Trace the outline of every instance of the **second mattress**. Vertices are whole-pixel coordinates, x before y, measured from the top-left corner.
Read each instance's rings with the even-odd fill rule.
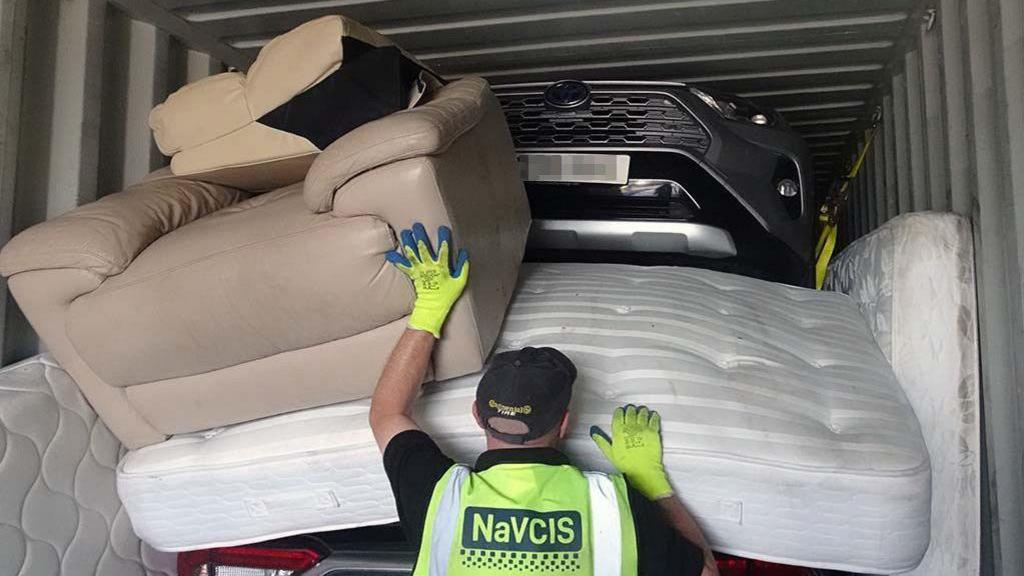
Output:
[[[893,573],[915,566],[929,543],[930,465],[916,417],[856,306],[846,295],[795,288],[706,270],[594,264],[526,265],[497,346],[499,350],[554,345],[579,366],[566,451],[583,468],[609,470],[587,433],[592,423],[608,428],[614,407],[627,403],[648,405],[662,414],[666,467],[679,494],[700,521],[716,550],[782,562],[868,573]],[[367,421],[368,401],[358,401],[285,415],[199,434],[185,435],[129,453],[119,465],[119,490],[139,536],[162,550],[183,550],[265,540],[284,535],[396,522],[394,502]],[[485,445],[470,411],[479,374],[425,386],[415,419],[457,460],[471,463]]]

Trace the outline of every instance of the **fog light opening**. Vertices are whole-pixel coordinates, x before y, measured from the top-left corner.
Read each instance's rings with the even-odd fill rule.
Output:
[[[782,197],[789,198],[796,197],[799,193],[799,186],[793,179],[785,178],[777,182],[776,187],[777,191]]]

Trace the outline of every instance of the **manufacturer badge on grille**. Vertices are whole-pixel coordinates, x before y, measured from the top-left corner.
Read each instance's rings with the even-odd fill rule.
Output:
[[[544,97],[546,102],[550,105],[559,108],[572,108],[580,106],[587,103],[590,98],[590,89],[585,83],[574,80],[565,80],[556,82],[548,87],[545,91]]]

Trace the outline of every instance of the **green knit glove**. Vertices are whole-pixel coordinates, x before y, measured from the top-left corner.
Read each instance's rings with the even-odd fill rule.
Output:
[[[440,333],[451,309],[466,287],[469,270],[468,253],[464,250],[460,250],[454,269],[450,265],[451,230],[443,225],[438,232],[439,250],[435,258],[429,238],[422,224],[416,222],[411,230],[402,230],[401,237],[403,255],[396,251],[389,251],[385,258],[412,279],[417,296],[409,322],[409,327],[431,333],[436,338],[440,338]]]
[[[608,460],[621,473],[626,476],[630,484],[650,500],[658,500],[672,495],[673,491],[665,473],[662,460],[662,445],[660,433],[660,417],[656,411],[649,411],[646,407],[628,405],[624,408],[617,408],[613,415],[611,440],[598,426],[592,426],[590,432],[592,438]]]

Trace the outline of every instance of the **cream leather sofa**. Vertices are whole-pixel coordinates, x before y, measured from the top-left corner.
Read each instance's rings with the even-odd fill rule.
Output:
[[[468,248],[474,265],[468,289],[453,311],[433,360],[433,376],[440,379],[477,371],[492,348],[515,284],[529,226],[529,212],[504,117],[485,81],[467,77],[434,90],[417,106],[360,126],[326,148],[311,166],[304,181],[255,196],[225,186],[162,175],[22,232],[2,250],[0,269],[17,301],[53,355],[74,378],[109,427],[129,449],[155,443],[172,435],[368,396],[394,343],[404,329],[414,295],[408,280],[384,261],[384,253],[396,246],[396,232],[419,220],[431,231],[443,224],[452,227],[456,246]]]

